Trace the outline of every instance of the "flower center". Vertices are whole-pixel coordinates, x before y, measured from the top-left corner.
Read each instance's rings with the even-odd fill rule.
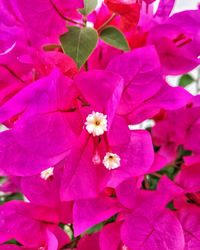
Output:
[[[94,112],[93,110],[92,114],[89,114],[86,119],[85,126],[86,124],[86,129],[88,132],[88,133],[93,135],[94,136],[98,136],[103,135],[106,130],[107,132],[107,115],[102,114],[104,113]]]
[[[107,152],[103,160],[103,163],[106,168],[110,170],[112,169],[116,169],[116,168],[120,167],[120,160],[121,160],[119,156],[116,154],[109,152]]]
[[[53,173],[54,169],[55,168],[51,167],[45,170],[40,173],[40,177],[45,180],[46,180],[51,176],[53,176]]]
[[[96,121],[96,125],[99,126],[100,125],[100,121]]]

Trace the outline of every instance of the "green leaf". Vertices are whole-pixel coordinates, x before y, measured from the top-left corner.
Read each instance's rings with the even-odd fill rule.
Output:
[[[125,37],[122,32],[113,26],[107,26],[106,28],[102,30],[100,34],[100,38],[106,43],[114,47],[122,50],[127,51],[129,50],[129,46],[127,41]]]
[[[191,75],[187,74],[184,74],[186,75],[181,76],[179,80],[179,86],[185,87],[192,83],[193,81],[194,83],[194,79]]]
[[[42,47],[44,51],[53,51],[57,49],[60,49],[62,47],[60,45],[56,44],[47,44]]]
[[[78,68],[82,68],[81,67],[87,60],[95,48],[98,40],[98,34],[96,30],[92,28],[86,28],[88,27],[81,28],[73,26],[69,26],[71,27],[68,27],[68,32],[60,36],[61,45],[64,52],[66,54],[73,58],[77,64]]]
[[[178,169],[175,167],[173,166],[175,165],[167,165],[167,166],[163,168],[156,173],[158,173],[162,175],[167,175],[170,179],[174,179],[174,178],[177,173]]]
[[[1,205],[6,202],[13,200],[24,200],[24,198],[22,194],[20,193],[11,193],[13,194],[9,194],[1,195],[0,198],[0,205]]]
[[[84,0],[84,8],[79,10],[79,12],[85,16],[86,16],[95,10],[95,9],[97,5],[97,0]]]
[[[175,209],[173,201],[170,201],[167,205],[166,207],[170,209],[171,210],[176,211],[176,209]]]
[[[12,239],[10,240],[5,242],[4,244],[12,244],[20,246],[22,246],[19,242],[14,239]]]
[[[151,176],[150,174],[149,179],[149,189],[152,190],[156,190],[158,182],[159,182],[159,178],[154,176]]]
[[[86,231],[88,235],[89,234],[90,234],[100,231],[104,225],[103,223],[98,223],[100,224],[97,224],[94,226],[90,228]]]

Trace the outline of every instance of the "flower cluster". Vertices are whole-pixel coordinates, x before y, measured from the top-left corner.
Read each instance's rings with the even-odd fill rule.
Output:
[[[158,10],[153,10],[155,0],[106,0],[97,8],[97,0],[0,0],[1,11],[0,22],[0,119],[1,126],[0,139],[1,204],[0,209],[0,250],[62,250],[66,249],[87,250],[187,250],[200,249],[200,97],[191,95],[183,86],[188,85],[187,81],[198,83],[199,79],[193,79],[188,73],[200,64],[200,9],[170,14],[176,0],[160,0]],[[182,86],[173,87],[166,81],[169,75],[178,76],[183,75],[180,82]],[[132,127],[149,119],[156,125],[146,128],[136,129]]]

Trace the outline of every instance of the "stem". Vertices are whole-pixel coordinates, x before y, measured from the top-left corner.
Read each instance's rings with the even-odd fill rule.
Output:
[[[83,26],[86,27],[87,27],[87,17],[85,16],[84,15],[82,19],[83,21]]]
[[[157,178],[161,178],[162,176],[162,175],[157,173],[153,173],[150,175],[157,177]]]
[[[84,26],[83,23],[78,22],[73,20],[69,18],[64,16],[57,7],[53,1],[54,0],[49,0],[52,6],[59,16],[63,19],[74,24],[81,25],[79,26]]]
[[[107,19],[104,24],[97,29],[98,32],[101,32],[113,19],[118,15],[115,13],[113,13],[110,18]]]
[[[145,189],[149,189],[150,188],[149,181],[149,177],[150,176],[146,175],[144,177],[144,183]]]
[[[63,248],[63,250],[67,248],[67,249],[71,249],[71,250],[75,248],[77,246],[78,242],[81,238],[80,236],[79,236],[75,238],[72,242],[67,244],[64,246],[63,246],[62,250]]]

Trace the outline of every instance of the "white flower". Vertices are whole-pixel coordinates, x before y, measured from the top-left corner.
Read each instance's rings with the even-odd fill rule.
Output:
[[[45,170],[40,173],[40,177],[45,180],[46,180],[51,176],[53,176],[53,173],[54,169],[55,168],[51,167]]]
[[[120,157],[116,154],[108,152],[107,152],[103,160],[103,163],[106,168],[110,170],[112,169],[116,169],[116,168],[120,167]]]
[[[104,113],[94,112],[93,110],[92,114],[89,114],[86,119],[85,126],[86,124],[86,129],[88,132],[88,133],[93,135],[94,136],[99,136],[103,134],[104,134],[105,131],[107,131],[107,115],[102,114]]]

